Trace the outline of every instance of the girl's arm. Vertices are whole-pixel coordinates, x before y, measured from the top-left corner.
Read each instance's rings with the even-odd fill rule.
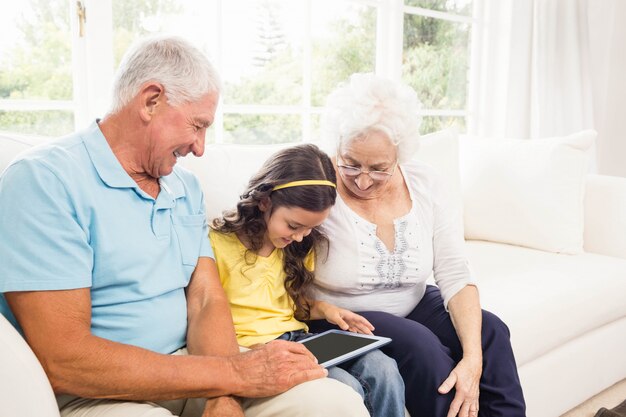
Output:
[[[366,318],[349,310],[344,309],[323,301],[315,300],[309,300],[308,303],[310,307],[310,320],[324,319],[331,323],[336,325],[341,329],[357,333],[372,334],[374,327]]]

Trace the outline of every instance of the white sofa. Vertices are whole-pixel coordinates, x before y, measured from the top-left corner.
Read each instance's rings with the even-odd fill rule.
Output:
[[[567,255],[494,241],[467,240],[469,260],[478,281],[483,307],[499,315],[509,326],[530,417],[556,417],[604,389],[626,377],[626,235],[626,179],[585,174],[584,197],[584,253]],[[57,416],[50,387],[35,357],[21,338],[0,315],[0,416]],[[264,159],[281,146],[254,147],[215,145],[208,147],[203,158],[186,158],[181,162],[199,175],[205,190],[208,216],[213,216],[234,204],[249,175],[258,168]],[[454,143],[445,138],[440,140],[425,140],[418,157],[440,168],[450,177],[458,176],[458,161]],[[0,137],[0,172],[18,152],[32,145],[32,139]],[[466,231],[468,222],[467,207],[473,207],[472,196],[465,193]],[[452,178],[450,188],[456,193],[460,183]],[[508,212],[516,212],[510,208],[504,208]]]

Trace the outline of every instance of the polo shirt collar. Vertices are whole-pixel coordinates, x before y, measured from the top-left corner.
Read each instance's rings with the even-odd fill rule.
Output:
[[[171,174],[167,176],[161,177],[159,181],[161,186],[161,189],[166,191],[169,194],[175,199],[177,199],[185,196],[185,189],[182,181],[177,173],[175,168]]]
[[[82,135],[83,141],[95,168],[102,181],[110,187],[115,188],[132,188],[139,189],[138,185],[128,174],[124,169],[112,151],[98,124],[99,120],[95,120],[90,126]],[[167,176],[161,177],[159,181],[162,187],[162,191],[165,191],[175,199],[186,196],[184,185],[182,181],[175,171]]]
[[[82,135],[83,141],[95,168],[102,181],[110,187],[117,188],[133,188],[138,187],[136,183],[128,174],[124,169],[114,154],[99,127],[97,119],[90,126]]]

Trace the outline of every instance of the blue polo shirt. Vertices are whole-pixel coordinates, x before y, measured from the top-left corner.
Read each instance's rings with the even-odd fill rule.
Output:
[[[5,171],[0,178],[0,292],[90,288],[92,307],[91,331],[96,336],[162,353],[170,353],[186,345],[187,313],[185,290],[200,256],[214,257],[210,246],[202,191],[198,179],[178,165],[171,174],[160,179],[161,190],[156,199],[144,193],[124,170],[111,150],[95,121],[87,130],[32,149],[20,155]],[[0,312],[20,330],[2,294],[0,294]]]

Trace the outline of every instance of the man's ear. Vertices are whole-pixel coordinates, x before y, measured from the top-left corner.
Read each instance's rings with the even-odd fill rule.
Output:
[[[271,203],[271,199],[268,197],[263,197],[259,203],[259,208],[261,212],[266,212],[271,209],[272,204]]]
[[[139,94],[139,96],[141,107],[140,114],[143,121],[150,121],[156,112],[158,107],[163,105],[165,98],[164,89],[162,85],[163,84],[151,82],[143,86]]]

